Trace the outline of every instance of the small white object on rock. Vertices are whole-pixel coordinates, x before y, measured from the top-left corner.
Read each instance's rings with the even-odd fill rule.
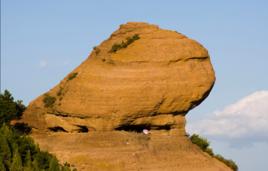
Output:
[[[149,135],[149,130],[145,129],[143,129],[143,133],[147,135],[148,133]]]

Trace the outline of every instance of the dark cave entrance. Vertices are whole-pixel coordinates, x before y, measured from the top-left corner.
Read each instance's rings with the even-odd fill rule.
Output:
[[[134,132],[141,133],[144,131],[142,130],[170,130],[171,128],[171,126],[169,125],[158,126],[150,125],[121,125],[121,126],[116,128],[115,130],[122,131]]]
[[[150,126],[146,125],[123,125],[121,126],[116,128],[115,130],[124,131],[132,132],[136,132],[140,133],[145,129],[150,130]]]
[[[81,125],[76,125],[79,127],[78,132],[81,133],[85,133],[89,132],[89,130],[87,126]]]
[[[51,131],[54,132],[67,132],[65,129],[59,126],[56,126],[54,127],[47,128]]]

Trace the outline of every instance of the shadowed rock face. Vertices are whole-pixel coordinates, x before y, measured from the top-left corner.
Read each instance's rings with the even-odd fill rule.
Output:
[[[161,29],[157,26],[144,23],[128,23],[123,25],[106,40],[94,49],[89,56],[84,62],[68,75],[57,85],[49,91],[31,102],[23,116],[23,121],[27,123],[38,130],[76,132],[83,130],[109,131],[114,130],[128,130],[132,129],[136,130],[144,128],[157,130],[162,129],[168,130],[176,128],[184,131],[184,116],[191,109],[199,104],[206,98],[213,86],[215,79],[214,73],[207,50],[199,43],[175,31]]]

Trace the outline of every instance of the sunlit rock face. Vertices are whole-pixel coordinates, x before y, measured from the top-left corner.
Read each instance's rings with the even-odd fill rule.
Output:
[[[106,40],[102,42],[99,46],[95,47],[89,56],[85,61],[69,74],[56,86],[30,103],[23,116],[23,121],[27,123],[31,126],[39,130],[52,131],[78,132],[84,129],[100,131],[135,129],[139,129],[143,128],[155,130],[164,129],[179,129],[184,131],[184,117],[188,111],[200,103],[206,98],[213,86],[215,77],[208,52],[201,44],[175,31],[160,29],[158,26],[145,23],[128,23],[123,25]]]
[[[54,154],[62,163],[68,162],[80,171],[177,171],[230,171],[230,168],[201,150],[188,139],[185,130],[185,116],[189,110],[201,103],[208,95],[213,86],[215,79],[214,73],[207,50],[197,42],[177,32],[161,29],[157,26],[144,23],[128,23],[123,25],[106,40],[94,49],[86,60],[63,79],[59,84],[30,103],[23,115],[21,121],[32,127],[31,135],[40,148]]]

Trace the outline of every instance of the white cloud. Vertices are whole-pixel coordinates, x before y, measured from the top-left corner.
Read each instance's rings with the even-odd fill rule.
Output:
[[[46,68],[48,66],[48,62],[46,60],[42,60],[39,62],[39,66],[42,68]]]
[[[222,110],[213,112],[210,118],[195,122],[188,125],[189,132],[194,133],[199,133],[199,134],[211,137],[228,139],[231,140],[242,140],[246,139],[252,141],[257,141],[261,140],[268,141],[268,90],[258,91],[247,96],[238,101],[237,102],[226,107]]]

